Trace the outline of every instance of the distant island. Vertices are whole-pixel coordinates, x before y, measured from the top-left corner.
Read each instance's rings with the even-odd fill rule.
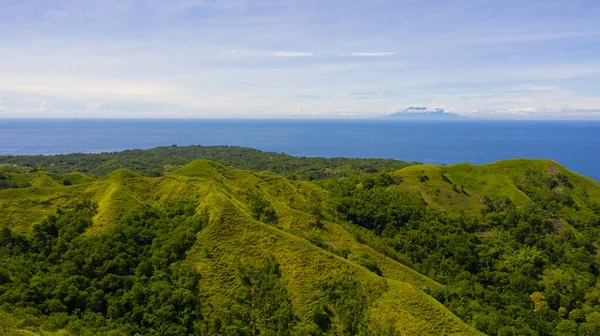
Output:
[[[385,118],[405,119],[432,120],[442,120],[451,119],[453,120],[465,118],[466,117],[453,113],[445,112],[444,109],[437,108],[432,110],[430,110],[425,107],[409,107],[407,109],[390,114],[386,115]]]

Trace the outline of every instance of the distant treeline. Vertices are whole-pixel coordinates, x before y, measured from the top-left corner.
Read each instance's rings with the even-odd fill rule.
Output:
[[[209,159],[233,168],[257,171],[269,171],[278,173],[292,178],[313,180],[337,176],[346,176],[354,173],[388,171],[399,169],[415,163],[389,159],[330,158],[314,157],[298,157],[281,153],[260,151],[255,149],[233,146],[174,146],[169,146],[143,150],[128,150],[120,152],[92,154],[77,153],[46,156],[42,155],[26,156],[0,156],[0,168],[7,170],[29,171],[44,170],[55,173],[80,172],[95,176],[103,176],[116,169],[121,168],[137,172],[149,176],[159,176],[166,172],[172,171],[196,159]]]

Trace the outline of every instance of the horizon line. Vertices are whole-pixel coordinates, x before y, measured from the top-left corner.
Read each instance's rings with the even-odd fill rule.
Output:
[[[161,117],[74,117],[10,117],[0,116],[0,120],[252,120],[256,121],[263,120],[310,120],[315,121],[322,120],[353,121],[364,120],[409,121],[432,121],[449,122],[472,121],[600,121],[600,117],[564,118],[559,117],[551,118],[543,117],[539,118],[525,117],[517,118],[519,117],[490,117],[468,116],[457,114],[456,115],[462,117],[457,119],[427,118],[418,119],[404,118],[385,118],[391,115],[373,116],[326,116],[318,117],[312,116],[308,117],[300,116],[288,116],[284,117],[272,116],[240,117],[202,117],[204,116],[192,117],[187,116],[181,117],[171,117],[167,116]]]

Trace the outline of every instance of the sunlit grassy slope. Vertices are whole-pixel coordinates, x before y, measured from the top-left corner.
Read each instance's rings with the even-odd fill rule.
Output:
[[[578,211],[588,211],[589,200],[598,199],[600,195],[600,189],[597,182],[570,171],[553,161],[549,160],[516,159],[501,161],[484,165],[474,165],[465,163],[448,166],[420,165],[409,166],[394,173],[403,179],[402,187],[418,190],[429,205],[442,209],[463,210],[473,212],[479,212],[483,206],[483,197],[509,198],[516,206],[522,206],[532,202],[531,196],[542,198],[550,195],[544,195],[550,188],[542,183],[538,186],[531,186],[532,175],[545,183],[554,178],[559,179],[561,175],[567,176],[570,187],[560,186],[552,189],[552,194],[563,193],[571,197],[578,206]],[[526,180],[528,185],[523,185]]]
[[[102,234],[120,223],[120,219],[139,205],[146,202],[161,204],[171,197],[195,197],[199,202],[198,212],[207,209],[210,215],[210,225],[200,232],[196,245],[187,255],[201,274],[201,287],[210,305],[217,308],[227,306],[241,288],[236,279],[236,269],[241,264],[259,265],[272,255],[280,264],[283,277],[297,315],[302,319],[309,319],[312,303],[316,300],[314,288],[319,282],[345,275],[351,275],[367,286],[384,286],[385,292],[367,309],[369,328],[375,335],[382,324],[391,325],[402,334],[411,335],[478,334],[423,291],[440,289],[440,284],[356,241],[353,236],[327,214],[321,225],[316,225],[314,217],[306,211],[312,201],[327,202],[327,193],[310,182],[292,181],[271,173],[258,173],[230,169],[210,161],[198,160],[162,177],[154,178],[144,177],[125,170],[116,170],[101,179],[96,180],[80,175],[69,175],[73,185],[65,186],[60,183],[66,177],[42,173],[25,174],[22,178],[30,179],[31,187],[0,190],[0,227],[8,226],[17,231],[26,232],[37,222],[60,207],[76,200],[89,199],[98,204],[98,212],[86,234]],[[277,225],[267,225],[252,218],[246,191],[255,187],[271,202],[279,218]],[[377,265],[380,276],[361,266],[359,260],[369,259]]]

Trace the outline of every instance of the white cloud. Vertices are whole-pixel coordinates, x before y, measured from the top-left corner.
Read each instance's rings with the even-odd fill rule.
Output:
[[[309,52],[295,52],[283,51],[280,51],[272,53],[273,56],[280,57],[309,57],[314,56],[314,54]]]
[[[2,100],[0,100],[0,111],[3,111],[4,109]]]
[[[391,56],[396,55],[396,52],[353,52],[352,51],[351,56],[366,57],[376,57]]]
[[[41,112],[46,111],[48,106],[47,101],[45,101],[45,100],[41,102],[39,108],[37,109]]]
[[[522,108],[517,108],[507,109],[499,111],[495,111],[498,112],[502,112],[500,113],[519,115],[524,115],[537,112],[539,110],[533,107],[520,107]]]

